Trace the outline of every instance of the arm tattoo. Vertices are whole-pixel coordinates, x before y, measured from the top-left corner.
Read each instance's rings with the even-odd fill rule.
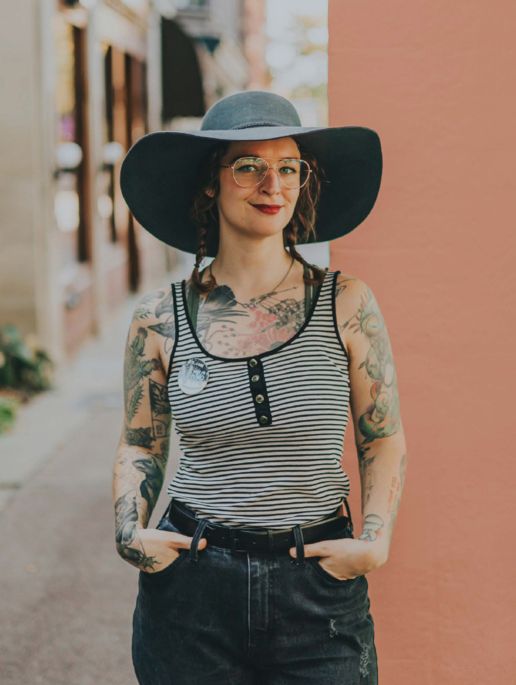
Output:
[[[377,531],[384,527],[384,523],[383,518],[376,514],[368,514],[364,519],[363,528],[362,532],[358,539],[362,540],[373,541],[377,539]]]
[[[117,550],[120,556],[134,565],[144,568],[152,567],[155,560],[153,557],[148,557],[139,538],[136,524],[138,519],[138,516],[135,497],[129,493],[119,498],[118,498],[115,504],[115,538]],[[133,545],[137,538],[142,550],[136,549]]]
[[[364,370],[370,380],[370,389],[371,403],[358,419],[358,425],[362,441],[359,445],[360,458],[364,458],[370,443],[377,439],[387,437],[396,433],[400,426],[399,401],[396,372],[393,360],[391,345],[383,317],[372,291],[367,287],[365,293],[361,297],[361,303],[354,315],[342,325],[343,330],[348,327],[354,332],[359,332],[367,337],[368,347],[365,359],[361,362],[358,368]]]
[[[377,458],[377,455],[373,455],[366,459],[365,457],[359,458],[359,465],[361,488],[361,493],[362,511],[363,511],[371,496],[371,493],[374,487],[376,479],[375,471],[371,467],[374,462]]]
[[[381,474],[378,468],[379,446],[378,441],[398,433],[401,428],[399,401],[396,372],[389,338],[385,323],[376,299],[370,288],[366,286],[360,297],[360,302],[355,312],[341,327],[360,335],[367,343],[363,358],[358,360],[358,370],[363,371],[368,382],[370,401],[356,421],[356,438],[361,484],[362,513],[364,512],[374,492],[380,486]],[[373,541],[380,536],[386,535],[391,538],[403,488],[407,454],[403,454],[400,464],[400,474],[392,476],[389,488],[387,511],[387,521],[383,510],[381,515],[370,512],[364,517],[363,530],[359,539]],[[342,290],[346,288],[346,281],[340,285]]]
[[[149,332],[141,326],[129,346],[124,366],[124,392],[126,416],[129,423],[134,418],[143,397],[143,391],[142,382],[144,378],[150,375],[153,370],[159,368],[159,361],[156,359],[145,359],[144,354],[145,342]]]
[[[391,535],[394,527],[401,499],[401,494],[403,490],[405,480],[407,457],[406,453],[404,453],[400,461],[399,470],[399,475],[392,478],[390,495],[389,500],[388,512],[390,516],[389,525],[389,535]]]
[[[161,360],[150,356],[146,348],[150,330],[170,339],[170,350],[173,342],[174,326],[170,293],[156,301],[156,293],[143,297],[135,311],[133,319],[137,324],[141,320],[163,318],[156,324],[138,326],[131,341],[128,334],[124,364],[124,398],[125,414],[123,438],[114,478],[117,489],[127,490],[115,500],[116,547],[120,555],[135,565],[145,568],[154,564],[154,558],[146,555],[138,533],[138,528],[146,526],[160,493],[163,482],[169,452],[171,410],[166,385],[151,378],[151,374],[161,368]],[[135,547],[136,542],[142,548]]]
[[[170,352],[174,340],[175,328],[172,293],[170,289],[168,289],[166,295],[157,303],[154,313],[156,318],[161,320],[156,324],[149,325],[149,329],[155,331],[164,338],[166,353]]]

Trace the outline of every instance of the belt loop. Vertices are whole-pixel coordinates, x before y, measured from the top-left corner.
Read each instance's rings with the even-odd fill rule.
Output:
[[[269,528],[267,530],[268,548],[269,553],[270,552],[274,552],[275,551],[274,540],[274,535],[273,531]]]
[[[304,543],[303,536],[300,524],[298,524],[293,527],[293,531],[295,540],[296,548],[296,559],[292,562],[299,566],[304,565],[305,561],[304,550]]]
[[[205,528],[209,523],[208,519],[204,518],[205,519],[200,519],[192,539],[190,548],[189,552],[190,560],[197,562],[198,560],[198,543],[203,533]]]
[[[344,500],[344,504],[346,508],[348,517],[349,519],[349,527],[352,534],[353,534],[353,525],[351,513],[347,498],[345,496]]]

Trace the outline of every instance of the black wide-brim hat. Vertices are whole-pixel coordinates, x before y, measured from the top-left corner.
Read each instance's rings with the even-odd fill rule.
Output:
[[[189,216],[200,167],[214,146],[223,141],[264,140],[293,136],[315,156],[324,173],[319,202],[316,208],[315,239],[312,235],[307,241],[299,239],[297,244],[329,241],[347,234],[363,222],[374,206],[379,190],[382,172],[382,155],[380,139],[375,130],[359,126],[323,127],[303,127],[296,109],[288,99],[269,91],[254,90],[237,92],[220,99],[209,108],[202,120],[200,131],[158,131],[142,136],[128,151],[121,166],[120,183],[123,196],[135,218],[143,227],[163,242],[184,251],[195,254],[197,250],[197,228]],[[208,241],[207,256],[215,257],[218,245]]]

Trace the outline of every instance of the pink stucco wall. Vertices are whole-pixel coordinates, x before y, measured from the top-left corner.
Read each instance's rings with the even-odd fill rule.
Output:
[[[516,3],[509,1],[464,0],[423,2],[329,1],[329,125],[363,125],[377,129],[383,142],[384,170],[379,198],[370,216],[351,234],[331,244],[331,267],[356,275],[368,283],[376,294],[390,333],[397,368],[402,416],[408,444],[407,478],[388,563],[369,575],[372,612],[375,620],[381,685],[505,685],[516,682],[515,618],[516,598],[515,570],[516,466],[513,405],[516,291],[516,228],[514,200],[516,196]],[[354,483],[351,505],[359,524],[360,492],[351,425],[346,442],[345,463]]]

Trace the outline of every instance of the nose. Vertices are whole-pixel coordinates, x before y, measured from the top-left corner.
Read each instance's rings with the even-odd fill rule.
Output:
[[[281,183],[279,175],[279,171],[271,166],[267,171],[264,178],[259,185],[260,189],[266,189],[268,192],[273,193],[281,192]]]

